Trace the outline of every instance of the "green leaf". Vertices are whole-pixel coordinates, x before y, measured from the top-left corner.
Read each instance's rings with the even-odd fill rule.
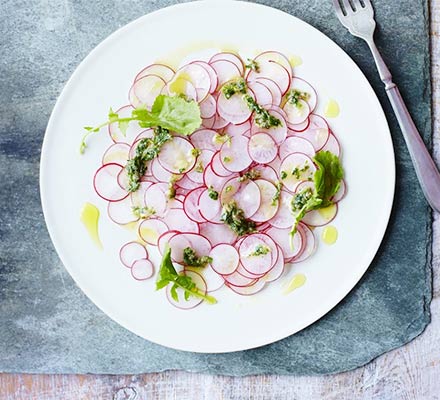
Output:
[[[171,297],[177,302],[179,301],[177,292],[177,288],[178,288],[177,284],[173,284],[170,291]]]
[[[121,120],[118,122],[118,126],[123,135],[126,136],[126,134],[129,124],[130,121],[125,121]]]

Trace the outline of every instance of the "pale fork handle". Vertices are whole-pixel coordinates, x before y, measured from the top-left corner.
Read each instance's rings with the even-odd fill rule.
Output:
[[[397,86],[392,81],[392,76],[373,41],[368,43],[373,54],[381,78],[385,85],[386,91],[402,132],[410,154],[417,176],[424,194],[429,204],[435,211],[440,212],[440,174],[415,125]]]

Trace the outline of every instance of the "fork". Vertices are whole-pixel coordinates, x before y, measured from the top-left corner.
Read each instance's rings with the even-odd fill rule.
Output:
[[[350,0],[333,0],[334,7],[338,18],[342,24],[348,29],[351,34],[366,41],[372,53],[381,79],[385,86],[385,89],[401,129],[413,163],[419,181],[424,194],[431,207],[438,212],[440,212],[440,174],[423,141],[415,125],[403,100],[399,90],[395,83],[393,83],[391,74],[374,42],[374,33],[376,25],[374,18],[374,11],[370,0]]]

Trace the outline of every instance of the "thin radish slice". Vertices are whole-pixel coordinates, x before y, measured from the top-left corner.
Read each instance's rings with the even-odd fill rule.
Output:
[[[276,171],[279,171],[280,169],[281,163],[282,161],[278,155],[269,165],[271,167]]]
[[[185,174],[175,183],[174,188],[181,192],[179,189],[184,189],[182,190],[188,191],[192,190],[200,186],[201,182],[195,182],[189,178],[187,174]]]
[[[141,78],[148,75],[154,75],[158,76],[164,80],[166,82],[170,81],[176,72],[170,67],[164,64],[156,63],[157,64],[152,64],[146,67],[139,72],[136,76],[134,80],[136,81]]]
[[[193,133],[190,137],[191,142],[195,148],[216,151],[219,146],[214,142],[217,132],[211,129],[199,129]]]
[[[225,130],[226,134],[230,136],[230,137],[241,136],[245,134],[251,130],[251,123],[248,121],[238,125],[234,124],[229,124],[226,128]]]
[[[202,118],[207,119],[212,117],[216,114],[217,103],[215,99],[212,95],[208,94],[206,97],[200,104],[200,114]]]
[[[93,183],[95,191],[99,196],[105,200],[110,201],[119,201],[127,197],[130,194],[122,187],[121,187],[118,181],[118,177],[122,170],[124,172],[124,168],[122,165],[114,163],[105,164],[98,169],[95,174]]]
[[[287,116],[287,122],[289,126],[293,125],[294,127],[305,122],[308,118],[311,112],[310,108],[307,102],[303,100],[298,100],[297,104],[293,104],[289,101],[286,102],[283,109]]]
[[[216,152],[213,156],[212,158],[211,165],[213,172],[217,175],[223,177],[230,177],[231,175],[231,171],[227,170],[223,165],[223,164],[220,159],[220,152]]]
[[[328,207],[317,210],[313,210],[309,212],[303,217],[302,221],[306,224],[310,226],[316,227],[323,226],[329,223],[336,217],[338,209],[337,202]]]
[[[300,134],[299,135],[310,141],[316,152],[320,150],[324,147],[328,140],[330,133],[328,125],[324,118],[320,116],[312,113],[309,117],[310,123],[307,129]]]
[[[178,70],[172,80],[172,82],[181,78],[187,79],[191,82],[196,89],[197,95],[197,101],[202,102],[206,98],[210,91],[211,85],[211,78],[207,70],[202,66],[196,63],[189,63]]]
[[[199,233],[199,228],[198,224],[190,219],[182,209],[169,209],[164,217],[164,221],[171,227],[176,230],[183,232],[188,232]]]
[[[249,119],[252,113],[243,97],[244,96],[240,93],[233,94],[228,100],[223,93],[220,93],[217,100],[217,111],[220,116],[224,119],[230,123],[237,124],[243,123]]]
[[[158,182],[167,183],[172,179],[173,175],[173,173],[165,169],[161,164],[157,158],[155,158],[150,162],[149,166],[149,170],[150,170],[152,175]]]
[[[246,236],[241,243],[238,250],[240,256],[240,260],[244,268],[250,273],[256,275],[266,274],[275,264],[278,257],[278,249],[273,239],[267,235],[262,233],[257,233]],[[258,251],[262,250],[262,252]]]
[[[257,56],[254,60],[258,63],[267,62],[275,62],[279,64],[284,67],[291,77],[292,75],[292,67],[289,61],[285,55],[277,51],[265,51]]]
[[[315,252],[316,248],[316,242],[315,237],[313,232],[307,225],[300,223],[297,228],[302,236],[303,240],[303,248],[301,254],[293,258],[290,262],[294,263],[298,263],[307,259]]]
[[[255,81],[267,87],[271,93],[273,99],[271,104],[279,106],[281,103],[282,97],[282,93],[280,87],[273,80],[266,78],[262,77],[258,77]]]
[[[266,133],[256,133],[252,135],[248,143],[248,152],[253,161],[258,163],[265,164],[269,163],[274,160],[277,155],[278,149],[274,139],[270,135]]]
[[[172,140],[167,142],[163,145],[158,157],[158,159],[163,168],[174,174],[181,174],[190,170],[194,167],[196,159],[194,153],[194,146],[186,139],[175,136]]]
[[[246,218],[251,218],[256,212],[260,206],[261,202],[261,194],[258,185],[254,182],[250,180],[242,182],[240,182],[239,178],[232,178],[226,182],[220,194],[221,205],[229,204],[232,200],[236,202],[238,207],[243,211]]]
[[[125,165],[129,157],[128,155],[130,148],[129,144],[123,143],[114,143],[107,149],[102,158],[102,164],[115,163],[122,165]]]
[[[107,212],[110,219],[117,224],[124,225],[137,221],[140,218],[133,214],[132,206],[131,197],[126,197],[126,198],[116,202],[108,202],[107,208]]]
[[[340,187],[336,194],[333,196],[332,201],[334,202],[338,202],[343,198],[345,197],[346,191],[346,185],[344,180],[342,180],[340,184]]]
[[[256,102],[259,104],[274,104],[273,97],[271,92],[268,87],[261,83],[257,81],[254,81],[248,82],[248,87],[253,93],[255,97]]]
[[[291,124],[288,125],[289,129],[288,130],[288,136],[291,135],[295,135],[299,133],[304,132],[310,125],[310,120],[308,117],[303,123],[295,125]]]
[[[151,109],[152,106],[156,98],[161,92],[165,86],[165,81],[160,77],[156,75],[145,75],[134,82],[132,89],[132,95],[130,98],[130,102],[133,107],[138,107],[143,104],[147,109]]]
[[[213,270],[211,266],[209,265],[208,265],[200,272],[207,285],[207,291],[208,293],[213,292],[220,289],[224,284],[225,282],[223,277]]]
[[[217,130],[219,130],[225,127],[229,124],[229,121],[228,121],[222,117],[217,113],[216,114],[215,119],[213,125],[212,124],[212,129]]]
[[[233,274],[223,276],[225,280],[225,284],[229,287],[233,286],[234,287],[244,287],[249,286],[253,284],[257,281],[257,279],[246,277],[236,271],[232,273]]]
[[[131,207],[144,207],[145,205],[145,191],[154,183],[150,181],[141,181],[140,183],[140,187],[134,192],[130,192]]]
[[[139,133],[145,129],[140,127],[137,121],[129,121],[127,129],[125,134],[121,131],[117,122],[110,124],[108,128],[109,135],[113,142],[118,143],[126,143],[131,144],[134,139]],[[133,108],[130,104],[122,107],[115,111],[121,119],[133,116],[132,115]]]
[[[226,177],[221,177],[214,172],[211,166],[211,164],[208,164],[205,168],[203,177],[205,186],[208,188],[212,187],[215,191],[220,192],[225,184],[230,178]]]
[[[243,136],[232,137],[230,142],[231,143],[227,142],[223,144],[220,150],[220,158],[223,165],[226,169],[232,172],[240,172],[249,167],[252,161],[247,151],[249,139]]]
[[[218,84],[218,80],[216,72],[207,62],[201,61],[194,61],[193,64],[197,64],[205,68],[208,73],[210,77],[211,83],[209,93],[214,93],[216,89]]]
[[[340,149],[340,145],[336,137],[333,133],[330,133],[328,139],[326,143],[322,149],[322,151],[329,151],[334,154],[339,158],[341,153]]]
[[[198,208],[201,216],[207,221],[214,223],[221,223],[221,218],[220,220],[222,209],[220,201],[212,199],[209,195],[209,189],[205,189],[201,194],[198,201]]]
[[[278,258],[275,264],[271,270],[262,278],[263,281],[268,282],[272,282],[280,278],[284,271],[285,265],[285,261],[283,253],[281,248],[277,245],[278,249]]]
[[[219,274],[224,275],[229,275],[233,273],[237,268],[239,264],[239,256],[238,252],[232,245],[228,244],[218,244],[212,248],[209,255],[213,260],[211,264],[212,269]]]
[[[297,255],[302,251],[303,243],[302,237],[300,233],[296,232],[291,242],[290,229],[279,229],[274,227],[270,227],[266,232],[277,244],[281,249],[284,256],[285,260],[291,259]],[[292,241],[292,246],[290,245]]]
[[[139,133],[136,137],[133,142],[139,141],[140,139],[149,138],[153,138],[154,134],[154,129],[150,128],[148,128]]]
[[[183,95],[189,100],[198,101],[198,94],[196,88],[190,80],[181,76],[174,78],[163,87],[162,92],[163,93],[173,96]]]
[[[162,217],[164,215],[167,208],[167,204],[168,198],[166,194],[168,188],[168,184],[164,183],[155,183],[146,189],[144,199],[144,204],[153,210],[156,216]]]
[[[240,263],[236,271],[242,275],[248,278],[254,279],[258,279],[266,275],[266,273],[261,274],[257,275],[249,273],[243,266],[241,263]]]
[[[293,192],[295,191],[296,187],[300,182],[305,181],[312,179],[316,168],[311,158],[306,155],[302,153],[293,153],[283,159],[280,168],[280,174],[283,185],[289,190]]]
[[[265,281],[260,279],[261,280],[257,280],[254,284],[243,287],[239,287],[232,285],[227,285],[229,286],[231,290],[240,295],[244,296],[248,296],[253,295],[257,293],[263,289],[266,283]]]
[[[293,223],[293,219],[291,211],[291,202],[293,197],[292,194],[284,190],[281,190],[279,205],[278,211],[273,218],[269,221],[271,225],[277,228],[283,229],[290,228]]]
[[[132,264],[131,270],[131,273],[134,279],[141,281],[146,280],[152,277],[154,273],[154,267],[151,261],[145,258],[137,260]]]
[[[243,75],[244,71],[244,65],[240,57],[233,53],[229,52],[222,52],[216,54],[212,56],[208,63],[211,63],[220,60],[226,60],[235,64],[238,69],[240,73],[240,75]]]
[[[258,63],[259,67],[259,72],[251,70],[247,76],[247,80],[251,81],[261,77],[272,79],[279,87],[283,95],[288,89],[290,84],[291,76],[286,68],[285,68],[280,64],[276,62],[271,60],[267,61],[258,62],[258,57],[255,59]]]
[[[127,267],[127,268],[131,268],[132,265],[136,260],[144,258],[148,258],[148,254],[147,250],[143,245],[138,242],[133,241],[125,244],[121,247],[119,254],[120,259],[123,265]]]
[[[296,77],[294,77],[291,82],[290,87],[290,89],[299,91],[307,94],[308,95],[307,102],[312,113],[315,108],[317,103],[317,95],[315,89],[306,81],[300,78]]]
[[[171,256],[174,261],[178,263],[184,263],[184,250],[189,247],[195,251],[198,256],[206,256],[210,253],[211,249],[211,244],[208,239],[198,234],[189,232],[185,232],[183,233],[179,233],[173,236],[169,239],[169,243],[171,250]]]
[[[166,247],[169,243],[170,239],[174,236],[179,233],[179,232],[175,230],[171,230],[166,232],[165,232],[159,237],[158,242],[158,248],[161,255],[163,255],[165,252]]]
[[[203,183],[203,173],[205,168],[211,161],[213,157],[214,153],[213,151],[204,149],[201,153],[197,158],[196,164],[193,169],[186,173],[187,177],[194,182],[201,184]]]
[[[262,179],[258,179],[253,182],[259,187],[259,189],[261,196],[261,201],[260,206],[256,212],[252,216],[252,220],[256,222],[265,222],[269,220],[274,217],[277,212],[279,204],[279,201],[274,199],[277,193],[277,189],[274,184],[266,180]]]
[[[305,189],[309,188],[314,189],[315,186],[313,181],[302,181],[297,185],[295,190],[295,194],[299,193]]]
[[[153,218],[142,221],[138,229],[138,234],[145,242],[154,246],[157,246],[159,237],[165,232],[169,230],[169,229],[166,223],[160,219],[156,218]]]
[[[222,59],[220,60],[216,60],[209,63],[216,73],[218,78],[218,89],[225,83],[229,81],[242,75],[240,70],[233,62],[226,60]]]
[[[315,151],[313,146],[310,142],[303,138],[298,136],[291,136],[286,138],[286,140],[280,145],[279,150],[279,154],[281,159],[285,158],[289,155],[293,153],[302,153],[307,155],[308,157],[313,158],[315,155]]]
[[[204,236],[204,237],[208,237],[212,244],[213,245],[222,244],[220,243],[227,244],[233,244],[237,240],[237,236],[227,225],[221,224],[215,224],[207,222],[200,225],[200,234]]]
[[[259,178],[267,180],[273,182],[275,182],[279,180],[278,176],[274,169],[270,166],[268,165],[257,165],[251,168],[251,169],[260,173]]]
[[[216,120],[216,116],[214,116],[210,118],[203,118],[202,121],[202,127],[208,129],[212,129]]]
[[[283,115],[279,111],[270,109],[269,112],[272,116],[280,120],[282,124],[276,127],[267,128],[263,128],[257,125],[254,118],[252,124],[252,132],[256,133],[257,132],[263,132],[269,134],[275,141],[279,145],[286,139],[288,130],[286,121]]]
[[[173,285],[169,284],[166,288],[166,295],[168,300],[170,304],[180,309],[185,310],[191,309],[202,303],[203,299],[194,296],[190,296],[187,301],[185,298],[185,293],[183,289],[177,288],[176,292],[177,292],[178,299],[177,301],[172,297],[171,290]],[[185,270],[183,274],[191,278],[197,287],[202,293],[206,294],[207,288],[205,281],[201,275],[193,271]]]

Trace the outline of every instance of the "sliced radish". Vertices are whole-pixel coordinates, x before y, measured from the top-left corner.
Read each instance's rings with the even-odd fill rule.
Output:
[[[289,61],[285,55],[277,51],[265,51],[257,56],[254,60],[258,63],[269,62],[275,62],[279,64],[284,67],[284,69],[288,72],[291,77],[292,73],[292,67]]]
[[[169,239],[169,243],[171,250],[171,256],[174,261],[178,263],[184,263],[184,250],[189,247],[195,251],[198,256],[206,256],[210,253],[211,249],[211,244],[208,239],[198,234],[194,233],[186,232],[182,232],[184,233],[179,233],[173,236]]]
[[[256,282],[251,285],[250,285],[243,287],[235,286],[231,284],[227,286],[236,293],[240,295],[247,296],[253,295],[257,293],[263,289],[266,283],[264,280],[257,280]]]
[[[170,171],[166,170],[161,164],[157,158],[155,158],[150,162],[149,166],[149,170],[150,170],[152,175],[158,182],[167,183],[172,179],[173,175]]]
[[[227,170],[223,165],[220,158],[220,152],[216,152],[213,156],[212,158],[211,165],[213,172],[217,175],[223,177],[230,177],[231,175],[231,171]]]
[[[274,117],[281,121],[281,125],[274,127],[269,128],[265,128],[261,127],[256,124],[255,119],[253,119],[252,124],[252,132],[263,132],[269,134],[275,141],[278,145],[282,143],[286,138],[287,134],[287,130],[288,130],[286,121],[283,115],[277,110],[268,109],[269,113]]]
[[[205,99],[200,103],[200,113],[201,117],[206,119],[209,118],[213,117],[216,113],[217,103],[215,99],[212,95],[207,95]]]
[[[174,236],[179,233],[178,231],[174,230],[164,232],[159,238],[158,241],[158,248],[161,255],[163,255],[165,252],[166,247],[169,243],[170,239]]]
[[[269,221],[271,225],[277,228],[283,229],[291,227],[293,223],[293,218],[291,210],[291,203],[293,196],[292,194],[284,190],[281,190],[279,205],[277,212],[273,218]]]
[[[219,130],[225,127],[229,124],[229,121],[228,121],[222,117],[217,113],[216,112],[214,123],[213,121],[212,129],[217,130]]]
[[[181,174],[188,171],[194,167],[196,160],[194,153],[194,147],[189,140],[175,136],[172,140],[167,142],[163,145],[158,157],[158,159],[163,168],[174,174]]]
[[[201,216],[207,221],[214,223],[221,223],[221,216],[222,208],[219,200],[213,200],[209,195],[209,189],[205,189],[201,194],[198,201],[198,208]]]
[[[309,127],[310,123],[310,119],[308,117],[304,122],[296,125],[290,124],[288,126],[288,136],[291,135],[295,135],[295,134],[303,132]]]
[[[237,93],[233,95],[228,99],[221,92],[217,100],[217,111],[220,116],[224,119],[230,123],[237,124],[243,123],[249,119],[251,115],[251,111],[248,106],[241,93]]]
[[[120,201],[114,202],[109,202],[107,208],[107,212],[111,220],[116,223],[121,225],[125,225],[140,219],[133,214],[131,198],[127,197]]]
[[[213,292],[219,289],[223,286],[225,282],[223,277],[213,270],[211,266],[207,264],[207,266],[203,268],[203,269],[200,273],[205,281],[207,286],[207,291],[208,293]]]
[[[324,147],[328,140],[330,133],[328,125],[325,119],[315,114],[311,114],[309,117],[310,123],[306,130],[305,130],[298,135],[305,138],[312,144],[316,151],[320,150]]]
[[[165,81],[160,77],[156,75],[145,75],[134,82],[132,89],[132,95],[130,98],[130,102],[133,107],[138,107],[141,105],[145,106],[145,107],[150,110],[156,98],[162,91],[165,86]]]
[[[237,250],[231,245],[222,243],[217,245],[212,248],[209,255],[212,259],[211,265],[214,271],[222,275],[229,275],[233,273],[237,268],[239,264],[239,255]]]
[[[298,231],[294,234],[292,242],[291,240],[290,229],[282,229],[271,227],[266,232],[277,244],[282,250],[285,259],[287,260],[292,258],[299,254],[302,250],[303,242],[301,234]]]
[[[224,85],[223,84],[242,75],[240,70],[233,62],[226,60],[222,59],[220,60],[216,60],[209,63],[216,73],[218,78],[218,88]]]
[[[259,233],[248,235],[241,243],[239,248],[240,260],[244,268],[251,274],[259,276],[266,273],[274,266],[278,256],[278,250],[274,241],[265,234]],[[263,249],[266,253],[258,254],[258,249]]]
[[[191,82],[196,89],[197,95],[197,101],[202,102],[208,95],[210,91],[211,85],[211,78],[209,73],[206,68],[199,64],[195,63],[189,63],[178,70],[175,75],[173,79],[178,79],[181,77],[183,77]]]
[[[115,163],[122,165],[125,165],[129,157],[128,155],[130,148],[129,144],[123,143],[114,143],[107,149],[102,158],[102,164]]]
[[[175,76],[172,80],[167,83],[162,90],[162,94],[163,93],[173,96],[180,95],[184,95],[188,100],[192,100],[197,101],[198,97],[197,89],[189,79],[187,79],[183,76]]]
[[[226,285],[229,287],[233,286],[234,287],[244,287],[249,286],[255,283],[257,280],[256,278],[252,278],[246,277],[236,271],[231,274],[223,276],[225,280]]]
[[[211,57],[210,61],[209,59],[209,63],[211,63],[220,60],[226,60],[235,64],[237,68],[239,71],[240,75],[243,75],[244,71],[244,66],[242,61],[240,57],[233,53],[229,52],[220,52],[222,53],[218,53]]]
[[[313,254],[316,249],[316,242],[315,237],[313,232],[307,225],[300,223],[297,228],[302,236],[303,240],[303,248],[301,254],[295,257],[290,261],[293,263],[297,263],[305,260],[309,258]]]
[[[281,248],[277,245],[278,251],[278,258],[275,264],[269,272],[265,274],[265,276],[261,279],[267,282],[272,282],[280,278],[284,271],[285,265],[285,261],[283,253]]]
[[[127,268],[131,268],[132,265],[136,260],[144,258],[148,258],[148,254],[147,250],[143,245],[138,242],[133,241],[125,244],[121,247],[119,254],[120,259],[123,265],[127,267]]]
[[[152,64],[146,67],[139,72],[134,79],[135,81],[145,76],[150,75],[154,75],[158,76],[164,80],[166,82],[170,81],[176,72],[170,67],[166,65],[157,63],[156,64]]]
[[[275,182],[279,180],[278,176],[274,169],[274,168],[268,165],[257,165],[251,168],[252,169],[259,172],[260,174],[259,178],[264,179],[273,182]]]
[[[131,144],[136,136],[145,129],[140,127],[137,121],[129,121],[127,129],[125,134],[121,131],[117,122],[115,122],[109,125],[108,128],[109,135],[113,142],[118,143],[126,143]],[[133,116],[132,115],[133,108],[130,104],[122,107],[115,111],[121,119]]]
[[[280,88],[277,84],[277,83],[270,79],[263,77],[259,77],[255,79],[256,80],[254,81],[260,83],[267,87],[271,93],[273,99],[271,104],[279,106],[281,102],[282,98],[282,92]]]
[[[185,191],[189,191],[194,189],[200,186],[201,182],[195,182],[188,177],[188,174],[185,174],[175,183],[174,188],[176,189],[176,193],[178,193],[182,191],[179,189],[183,189]]]
[[[252,134],[248,143],[248,152],[253,161],[263,164],[267,164],[274,160],[277,155],[278,151],[275,141],[269,134],[265,133],[256,133]]]
[[[307,155],[308,157],[313,158],[315,155],[315,151],[313,146],[310,142],[303,138],[298,136],[291,136],[286,138],[286,140],[280,145],[279,150],[279,154],[282,160],[292,153],[302,153]]]
[[[151,261],[145,258],[134,261],[131,268],[131,273],[134,279],[141,281],[146,280],[152,277],[154,273],[154,267]]]
[[[253,93],[255,97],[256,102],[259,104],[274,104],[272,93],[268,87],[256,80],[257,81],[254,81],[248,82],[248,87]]]
[[[306,81],[300,78],[296,77],[294,77],[291,82],[290,87],[290,89],[297,90],[301,92],[307,93],[308,97],[307,102],[312,113],[315,108],[317,103],[317,95],[315,89]]]
[[[241,182],[236,178],[232,178],[225,183],[220,195],[221,205],[229,204],[232,200],[236,202],[238,207],[243,211],[246,218],[251,218],[256,213],[260,206],[261,202],[261,194],[258,185],[254,182],[250,180]]]
[[[93,184],[96,192],[99,196],[105,200],[110,201],[119,201],[127,197],[130,194],[122,187],[121,187],[118,181],[118,177],[122,170],[124,172],[124,168],[122,165],[114,163],[108,163],[100,167],[96,172],[94,176],[94,180]]]
[[[170,304],[180,309],[186,310],[191,309],[202,303],[203,299],[194,296],[190,296],[187,301],[185,298],[185,292],[182,288],[177,288],[176,293],[177,291],[178,301],[174,300],[171,294],[172,284],[169,284],[166,288],[166,295],[168,300]],[[206,294],[207,288],[205,281],[201,275],[193,271],[185,270],[183,274],[191,278],[194,283],[198,289],[204,294]]]
[[[226,127],[225,132],[231,137],[240,136],[244,135],[248,132],[249,132],[251,128],[251,124],[249,121],[245,121],[244,123],[236,125],[234,124],[230,124]]]
[[[282,181],[283,185],[290,191],[294,192],[297,185],[302,181],[306,181],[312,178],[316,169],[316,168],[312,160],[306,155],[302,153],[293,153],[283,159],[280,168],[280,174]]]
[[[307,225],[316,227],[325,225],[329,223],[336,217],[338,209],[337,203],[335,203],[330,206],[322,209],[317,210],[313,210],[307,213],[302,220]]]
[[[333,133],[330,133],[328,139],[326,143],[322,149],[322,151],[329,151],[339,157],[340,157],[341,152],[340,149],[340,145],[337,139]]]
[[[216,116],[214,115],[213,117],[209,118],[202,118],[202,127],[208,129],[212,129],[216,120]]]
[[[262,179],[258,179],[253,182],[258,186],[261,196],[261,201],[260,206],[256,212],[252,216],[252,220],[256,222],[265,222],[269,220],[274,217],[277,212],[279,204],[279,201],[274,199],[277,192],[277,189],[274,184],[266,180]]]
[[[226,244],[232,244],[237,240],[237,236],[229,227],[224,224],[215,224],[207,222],[200,225],[200,233],[205,237],[209,238],[213,246],[221,243]]]
[[[246,78],[250,81],[261,77],[268,78],[274,81],[278,85],[281,90],[282,94],[283,94],[288,90],[290,83],[291,76],[286,68],[277,62],[270,60],[264,60],[260,62],[258,57],[254,60],[257,61],[259,66],[259,72],[251,70]]]
[[[286,102],[283,108],[287,116],[287,122],[289,126],[296,126],[303,123],[307,120],[309,116],[311,111],[309,106],[307,102],[303,100],[299,100],[297,104],[293,104],[289,101]]]
[[[167,224],[169,226],[176,230],[183,232],[188,232],[199,233],[199,228],[198,224],[190,219],[182,209],[169,209],[164,216],[164,220]]]
[[[248,168],[252,161],[247,151],[249,139],[243,136],[232,137],[230,142],[231,143],[227,142],[222,145],[220,152],[220,158],[223,165],[226,169],[232,172],[240,172],[245,169]]]
[[[208,188],[212,187],[215,191],[220,192],[222,189],[224,185],[230,178],[228,177],[221,177],[214,172],[211,166],[211,164],[208,164],[205,168],[203,177],[205,186]]]
[[[153,218],[142,221],[138,229],[139,235],[145,242],[154,246],[157,246],[159,237],[165,232],[169,230],[168,226],[163,220],[156,218]]]
[[[218,84],[218,80],[216,72],[207,62],[201,61],[194,61],[193,63],[201,66],[206,69],[210,77],[211,83],[209,93],[214,93],[216,89]]]
[[[196,131],[190,136],[190,140],[194,147],[199,149],[203,149],[215,151],[218,150],[218,145],[214,141],[215,137],[217,133],[215,130],[209,129],[203,129],[203,128]]]
[[[188,172],[184,175],[194,182],[201,184],[204,182],[203,177],[203,173],[205,168],[211,161],[213,159],[214,153],[213,151],[204,149],[198,157],[197,156],[196,165]]]
[[[168,184],[164,183],[155,183],[146,189],[144,199],[144,204],[148,207],[154,210],[156,216],[162,217],[164,215],[167,208],[167,204],[168,198],[166,194],[168,190]]]
[[[145,205],[145,191],[154,183],[150,181],[141,181],[138,190],[135,191],[130,193],[131,206],[134,207],[144,207]]]

